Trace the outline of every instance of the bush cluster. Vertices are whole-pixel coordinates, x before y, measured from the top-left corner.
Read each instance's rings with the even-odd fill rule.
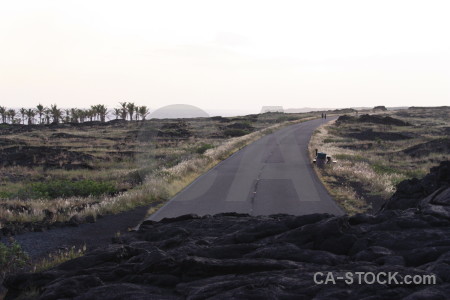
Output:
[[[55,180],[55,181],[31,183],[27,188],[20,192],[19,198],[34,198],[32,199],[41,198],[52,199],[60,197],[72,197],[76,196],[80,197],[97,196],[105,194],[113,194],[117,192],[116,186],[108,182],[99,182],[91,180],[70,181],[68,180]]]
[[[215,148],[214,147],[214,146],[210,144],[204,143],[203,143],[197,148],[196,148],[195,152],[199,154],[203,154],[209,149]]]
[[[251,133],[247,130],[242,129],[238,129],[232,128],[234,129],[228,129],[224,130],[224,135],[226,136],[233,137],[237,137],[245,135]]]
[[[25,266],[29,262],[29,258],[27,254],[23,251],[20,245],[15,240],[11,240],[9,244],[5,244],[0,241],[0,283],[6,275],[19,269]]]

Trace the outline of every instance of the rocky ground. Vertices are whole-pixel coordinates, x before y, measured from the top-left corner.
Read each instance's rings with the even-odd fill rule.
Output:
[[[443,154],[450,153],[450,138],[440,138],[427,142],[412,146],[400,152],[400,154],[404,154],[408,155],[412,157],[423,157],[429,155],[430,153],[434,153]]]
[[[369,123],[385,125],[406,126],[411,126],[411,124],[407,122],[394,118],[390,116],[364,114],[362,115],[358,117],[360,118],[347,115],[340,116],[337,121],[337,123]]]
[[[376,215],[362,214],[338,217],[326,214],[318,214],[301,216],[279,215],[254,217],[246,215],[229,214],[201,217],[189,215],[157,222],[147,221],[142,224],[139,230],[115,239],[115,243],[106,248],[93,251],[82,257],[64,263],[53,269],[41,273],[10,276],[5,282],[5,286],[9,289],[5,299],[234,299],[447,299],[450,292],[450,161],[445,161],[435,168],[424,179],[404,181],[400,184],[396,193]],[[382,284],[358,284],[355,272],[392,273],[396,279]],[[316,284],[313,277],[316,272],[342,277],[347,271],[354,275],[353,285],[337,279],[335,284]],[[436,275],[436,284],[424,285],[412,285],[400,284],[407,275]]]
[[[9,147],[1,150],[0,154],[1,154],[0,166],[4,167],[11,166],[24,166],[29,167],[42,166],[45,168],[60,167],[67,170],[80,169],[93,169],[87,162],[92,161],[93,157],[92,155],[66,150],[68,149],[57,149],[50,147],[38,146],[40,147],[30,146],[15,146],[13,147]],[[62,161],[69,163],[61,164]]]
[[[362,114],[342,115],[333,123],[328,124],[316,131],[311,140],[310,149],[317,149],[331,156],[337,163],[332,166],[320,170],[321,177],[325,185],[338,203],[351,213],[376,213],[385,202],[391,197],[396,185],[404,179],[416,177],[420,178],[427,174],[430,168],[440,163],[450,159],[450,141],[448,132],[449,124],[450,106],[439,108],[412,108],[393,111],[385,111],[379,114]]]
[[[112,236],[126,232],[136,227],[138,221],[146,217],[147,210],[155,204],[150,205],[141,206],[131,210],[117,214],[112,214],[103,216],[95,221],[89,222],[80,222],[75,218],[68,222],[69,226],[64,224],[59,227],[54,227],[48,230],[43,229],[41,232],[32,231],[13,236],[33,261],[37,261],[61,249],[69,249],[72,247],[79,249],[85,246],[88,250],[109,244]]]
[[[411,126],[411,124],[402,120],[388,116],[378,115],[373,115],[365,114],[357,117],[346,115],[341,116],[337,119],[336,123],[338,126],[342,124],[376,124],[386,126],[394,125],[395,126]],[[351,132],[346,136],[359,140],[373,140],[394,141],[411,139],[415,135],[408,133],[399,133],[395,132],[375,131],[371,128],[362,130],[355,125],[355,132]]]

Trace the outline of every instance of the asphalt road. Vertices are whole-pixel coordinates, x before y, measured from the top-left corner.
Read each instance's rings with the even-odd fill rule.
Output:
[[[317,177],[312,167],[308,153],[308,144],[314,129],[326,121],[321,119],[317,119],[284,128],[269,135],[265,136],[237,152],[201,176],[180,192],[164,206],[152,215],[148,219],[157,221],[167,217],[174,217],[191,213],[203,215],[227,212],[247,213],[251,215],[268,215],[282,213],[296,215],[301,215],[315,213],[329,213],[342,216],[343,211],[330,196]]]

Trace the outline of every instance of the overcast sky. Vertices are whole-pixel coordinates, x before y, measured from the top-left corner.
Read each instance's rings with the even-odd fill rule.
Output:
[[[231,1],[171,1],[115,1],[17,0],[0,3],[0,105],[31,107],[39,103],[47,105],[55,103],[62,107],[85,107],[100,103],[115,107],[119,101],[130,101],[155,109],[165,105],[182,103],[194,105],[206,110],[229,109],[256,112],[264,105],[281,105],[286,108],[314,107],[387,106],[425,106],[450,105],[450,17],[450,1],[421,1],[342,1]]]

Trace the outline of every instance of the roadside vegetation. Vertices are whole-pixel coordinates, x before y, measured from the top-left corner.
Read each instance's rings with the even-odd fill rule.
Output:
[[[431,167],[443,160],[448,160],[450,156],[450,107],[428,108],[420,108],[412,107],[408,109],[372,114],[355,114],[341,116],[338,120],[322,126],[315,131],[309,146],[311,157],[315,152],[315,148],[332,156],[336,163],[326,165],[322,169],[316,168],[319,175],[331,194],[348,213],[352,214],[360,212],[374,212],[395,192],[395,186],[402,180],[425,175]]]
[[[41,272],[47,270],[64,262],[80,257],[84,255],[86,251],[86,246],[79,248],[73,246],[69,248],[59,249],[55,253],[50,253],[46,256],[34,262],[30,263],[29,269],[33,272],[38,273],[36,272]]]
[[[36,115],[38,124],[22,121],[0,114],[7,122],[0,125],[0,227],[4,235],[12,234],[23,229],[34,230],[53,224],[63,225],[69,222],[91,222],[101,215],[125,211],[141,205],[161,205],[201,174],[247,144],[280,127],[311,118],[313,114],[297,114],[269,113],[231,118],[220,117],[189,119],[144,120],[149,110],[136,108],[135,104],[123,102],[114,112],[116,119],[106,122],[103,114],[88,115],[88,119],[69,115],[49,114],[50,121],[55,117],[58,121],[48,122],[45,113]]]
[[[0,242],[0,282],[2,282],[8,276],[20,272],[31,272],[36,273],[45,271],[62,263],[84,255],[86,251],[86,246],[78,248],[74,246],[67,248],[62,248],[55,251],[42,258],[33,260],[28,255],[22,248],[19,243],[12,238],[11,238],[6,242]],[[0,299],[3,299],[5,291],[4,287],[0,284]],[[35,296],[37,291],[30,291],[30,297]]]
[[[10,273],[26,266],[29,261],[28,255],[24,252],[19,244],[15,240],[11,239],[8,243],[0,243],[0,282],[2,282],[6,275]],[[0,289],[1,292],[1,286]]]

